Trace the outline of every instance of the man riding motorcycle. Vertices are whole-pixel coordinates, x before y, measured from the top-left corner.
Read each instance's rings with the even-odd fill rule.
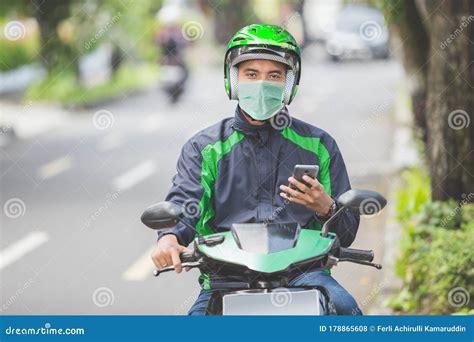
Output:
[[[301,227],[317,229],[338,209],[334,199],[351,188],[342,156],[334,139],[323,130],[290,116],[286,106],[290,104],[296,94],[301,74],[300,48],[291,34],[282,28],[274,25],[253,24],[240,29],[229,41],[225,58],[224,78],[226,91],[230,99],[239,100],[235,115],[197,133],[183,147],[177,165],[177,172],[166,200],[183,206],[187,225],[179,223],[172,229],[159,232],[157,247],[152,254],[152,260],[159,269],[173,265],[179,274],[182,269],[179,254],[187,250],[186,246],[192,241],[196,232],[188,227],[195,227],[196,231],[203,235],[229,230],[233,223],[268,222],[297,222]],[[362,314],[353,297],[323,268],[293,275],[289,280],[289,286],[321,286],[327,289],[339,315]],[[346,210],[331,226],[330,230],[338,236],[341,246],[348,247],[355,238],[359,223],[359,216]],[[200,275],[201,292],[188,314],[203,315],[212,292],[218,287],[218,281],[204,273]],[[290,176],[296,164],[320,165],[317,180],[304,175],[305,184]]]

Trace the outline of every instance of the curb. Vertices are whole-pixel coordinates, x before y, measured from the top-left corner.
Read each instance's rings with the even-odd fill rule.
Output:
[[[399,244],[402,234],[402,228],[395,220],[396,213],[395,208],[396,198],[395,194],[400,180],[398,178],[391,184],[387,201],[387,202],[392,204],[388,206],[387,221],[384,230],[384,252],[382,260],[383,270],[382,283],[383,285],[375,301],[374,308],[370,312],[371,315],[393,315],[393,310],[386,306],[386,302],[399,292],[402,286],[402,282],[395,273],[395,267],[396,261],[399,255]]]

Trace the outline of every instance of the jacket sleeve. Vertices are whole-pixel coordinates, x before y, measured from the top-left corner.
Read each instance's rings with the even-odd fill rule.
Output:
[[[323,140],[319,150],[320,160],[320,172],[321,182],[333,199],[337,199],[341,194],[351,189],[349,179],[343,158],[337,145],[333,138],[328,135]],[[354,240],[357,232],[360,219],[359,215],[354,214],[348,211],[345,211],[330,225],[329,230],[338,236],[341,246],[345,247],[349,247]],[[313,219],[305,227],[320,229],[323,222],[315,215]],[[324,158],[323,155],[328,155],[328,158]]]
[[[351,189],[350,183],[345,164],[341,153],[335,141],[332,138],[328,143],[327,148],[330,155],[330,163],[329,167],[330,171],[331,191],[331,196],[335,199],[345,192]],[[329,228],[330,231],[336,233],[339,239],[341,246],[345,247],[349,247],[355,239],[358,229],[360,218],[361,217],[346,210],[332,224]]]
[[[183,214],[183,220],[195,228],[200,217],[199,202],[204,191],[201,185],[201,169],[202,157],[200,151],[192,141],[188,141],[183,147],[177,163],[177,172],[172,180],[172,186],[166,197],[166,201],[170,201],[182,206]],[[167,234],[175,234],[178,240],[181,245],[186,246],[190,244],[194,238],[195,231],[179,222],[176,226],[168,230],[158,231],[158,239]]]

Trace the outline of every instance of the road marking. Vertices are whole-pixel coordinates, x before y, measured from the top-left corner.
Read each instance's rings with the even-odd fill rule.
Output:
[[[72,159],[70,156],[66,156],[52,161],[40,167],[39,171],[39,175],[42,180],[53,177],[71,168],[72,164]]]
[[[114,179],[113,183],[115,188],[118,190],[124,190],[128,189],[142,181],[146,178],[153,174],[157,169],[155,163],[151,160],[146,160],[135,167],[126,172],[120,176]]]
[[[151,259],[151,254],[154,249],[154,246],[152,246],[135,262],[122,274],[122,279],[129,281],[141,281],[151,276],[153,271],[155,267]]]
[[[98,145],[98,149],[101,151],[106,151],[111,150],[115,148],[120,145],[123,141],[123,136],[120,134],[114,132],[107,135],[100,141]]]
[[[24,256],[26,254],[32,251],[40,246],[49,240],[47,233],[43,232],[31,232],[26,236],[18,241],[9,246],[3,251],[0,252],[0,270]]]

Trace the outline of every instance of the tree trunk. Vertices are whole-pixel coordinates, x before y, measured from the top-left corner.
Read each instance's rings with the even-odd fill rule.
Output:
[[[412,102],[412,107],[416,128],[419,135],[425,143],[427,142],[426,113],[426,104],[427,60],[429,49],[429,38],[424,26],[421,14],[413,1],[409,0],[404,2],[399,9],[400,11],[390,25],[390,31],[398,36],[400,40],[401,48],[395,47],[396,52],[401,55],[401,59],[408,78],[409,91]]]
[[[424,2],[427,10],[431,15],[427,22],[430,42],[428,75],[427,80],[427,113],[428,143],[426,147],[429,163],[431,178],[433,200],[446,200],[452,198],[460,201],[474,189],[474,124],[473,120],[474,106],[474,36],[474,2],[468,0],[458,1],[429,0]]]
[[[241,28],[254,22],[255,21],[255,17],[250,10],[248,0],[237,1],[229,0],[209,0],[209,5],[214,8],[216,13],[214,17],[214,34],[216,41],[220,44],[226,44],[233,35]]]
[[[303,49],[307,46],[306,45],[310,43],[309,40],[308,26],[305,17],[304,9],[305,7],[305,0],[297,0],[295,4],[295,11],[300,15],[302,28],[302,41],[299,48]]]
[[[35,9],[35,17],[38,23],[40,32],[41,40],[40,55],[43,64],[49,73],[54,70],[64,71],[64,69],[69,69],[77,73],[77,56],[74,52],[72,47],[63,43],[60,38],[57,31],[58,27],[61,21],[69,17],[69,12],[71,0],[48,0],[40,3]]]

